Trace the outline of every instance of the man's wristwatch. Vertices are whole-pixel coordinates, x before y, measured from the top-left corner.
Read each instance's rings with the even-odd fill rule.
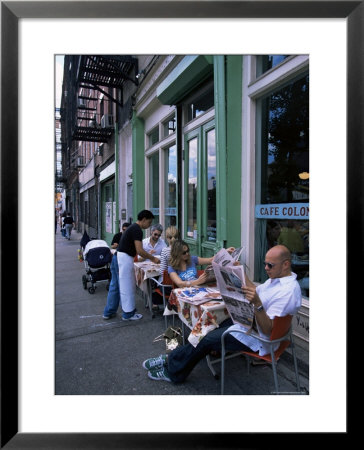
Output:
[[[259,305],[261,306],[255,307],[255,309],[258,313],[259,312],[263,311],[264,309],[263,305]]]

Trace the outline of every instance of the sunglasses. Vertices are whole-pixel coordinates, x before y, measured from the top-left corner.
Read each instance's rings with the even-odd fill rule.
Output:
[[[187,250],[182,252],[183,256],[184,255],[188,254],[190,250],[189,249]]]
[[[162,234],[154,233],[153,232],[153,236],[158,237],[158,239],[161,235]]]
[[[268,263],[270,262],[263,261],[264,267],[267,266],[268,266],[269,269],[271,269],[278,263]],[[282,263],[288,259],[284,259],[286,260],[281,261],[281,263]]]

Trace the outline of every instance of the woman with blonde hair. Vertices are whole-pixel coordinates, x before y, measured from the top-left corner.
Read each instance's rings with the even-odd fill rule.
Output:
[[[185,241],[178,239],[176,240],[172,238],[172,241],[169,248],[170,255],[168,265],[168,273],[173,283],[178,287],[187,287],[203,285],[207,282],[208,276],[205,271],[199,276],[197,270],[197,265],[207,265],[212,263],[214,256],[209,258],[204,258],[192,255],[190,253],[188,245]],[[235,249],[234,247],[230,247],[226,250],[231,254]],[[166,229],[166,239],[168,240],[169,235]],[[160,274],[164,274],[162,270]],[[153,296],[153,304],[155,298]]]
[[[162,279],[163,275],[164,270],[168,270],[168,264],[170,256],[171,248],[173,242],[179,238],[179,233],[178,229],[174,226],[171,226],[166,229],[165,239],[167,244],[167,247],[163,248],[160,257],[160,274]]]
[[[170,262],[169,260],[168,272],[173,283],[179,287],[185,287],[198,286],[206,283],[207,279],[207,275],[204,271],[199,277],[196,266],[211,264],[214,257],[206,258],[190,255],[190,250],[188,244],[182,240],[176,240],[171,247]],[[230,253],[235,249],[231,247],[226,250]]]
[[[165,235],[165,239],[167,246],[162,249],[160,256],[160,276],[158,281],[161,283],[163,282],[163,273],[168,270],[169,261],[171,249],[171,246],[175,240],[179,238],[179,231],[175,226],[171,226],[166,229]],[[153,292],[152,296],[153,302],[153,310],[159,310],[158,304],[162,304],[162,297],[157,292]],[[168,296],[172,288],[165,288],[165,292]]]

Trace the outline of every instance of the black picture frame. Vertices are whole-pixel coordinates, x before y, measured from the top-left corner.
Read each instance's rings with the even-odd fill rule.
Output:
[[[348,111],[347,118],[347,275],[347,298],[352,295],[363,272],[363,262],[352,264],[352,260],[363,254],[362,234],[363,226],[363,161],[364,135],[363,127],[364,89],[364,1],[251,1],[198,1],[186,3],[182,1],[169,2],[167,9],[164,2],[152,1],[101,1],[89,2],[85,9],[85,2],[11,1],[1,2],[1,218],[1,439],[1,448],[31,449],[106,448],[134,449],[149,446],[155,448],[240,448],[243,441],[245,447],[258,448],[261,442],[259,434],[245,434],[242,441],[241,433],[234,433],[227,437],[224,433],[119,433],[18,433],[18,326],[16,322],[18,315],[18,273],[15,269],[18,265],[18,133],[18,23],[21,18],[183,18],[347,18],[347,71],[348,75],[347,98]],[[295,445],[295,440],[289,435],[280,437],[280,444]],[[271,436],[266,433],[261,437],[266,439]]]

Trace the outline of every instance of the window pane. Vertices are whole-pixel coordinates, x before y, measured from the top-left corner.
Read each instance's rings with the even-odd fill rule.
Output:
[[[298,201],[307,201],[309,196],[309,89],[308,75],[276,92],[260,101],[261,118],[262,122],[261,127],[261,177],[262,181],[261,188],[261,203],[280,203]]]
[[[188,116],[187,120],[190,121],[196,118],[207,111],[209,109],[214,106],[214,96],[213,87],[206,92],[198,98],[192,102],[188,104]]]
[[[173,118],[171,118],[165,122],[163,124],[163,137],[166,137],[175,132],[176,128],[176,121],[174,116]]]
[[[148,141],[149,147],[153,146],[155,144],[159,141],[159,127],[155,127],[148,135]]]
[[[257,102],[257,158],[256,163],[257,171],[256,198],[255,261],[255,281],[264,281],[267,277],[263,263],[266,251],[274,245],[282,244],[288,247],[292,254],[292,271],[297,274],[297,278],[304,296],[309,296],[309,222],[308,218],[309,204],[309,80],[308,75],[298,80],[294,81]]]
[[[264,73],[280,63],[290,56],[291,55],[263,55],[261,56],[257,56],[256,72],[256,76],[258,77]]]
[[[150,157],[149,164],[149,203],[150,207],[149,208],[155,216],[153,223],[159,223],[159,153],[157,152]]]
[[[188,142],[188,185],[187,208],[187,237],[197,238],[197,166],[197,144],[198,142],[196,137]]]
[[[176,190],[177,172],[177,160],[176,147],[175,145],[166,150],[165,178],[165,229],[169,226],[176,226],[176,202],[177,194]]]
[[[215,128],[207,133],[207,200],[207,241],[216,241],[216,157],[215,134]]]

